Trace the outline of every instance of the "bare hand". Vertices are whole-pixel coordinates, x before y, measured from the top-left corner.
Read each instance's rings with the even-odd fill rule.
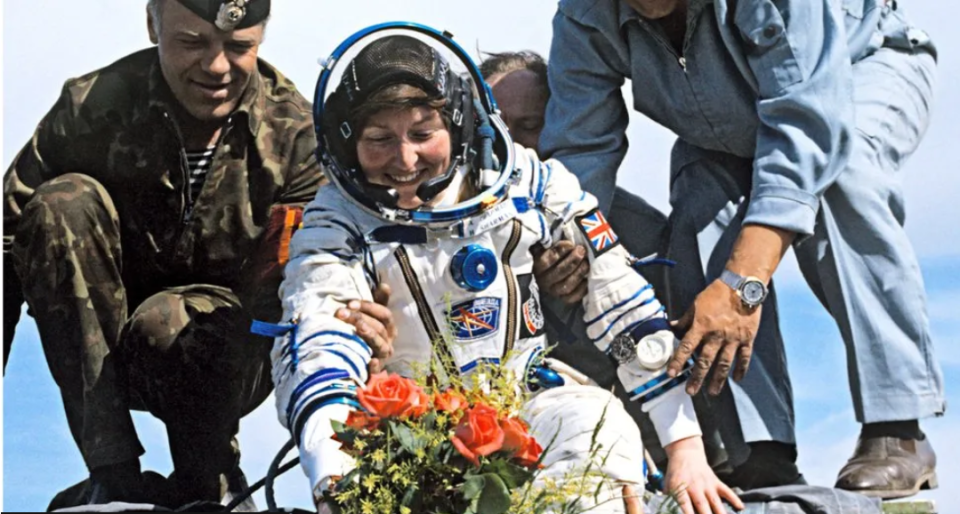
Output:
[[[589,261],[586,257],[586,248],[571,241],[561,240],[556,243],[550,248],[545,250],[539,243],[530,248],[534,258],[533,272],[540,288],[550,295],[558,298],[569,305],[580,302],[587,293],[587,283],[586,278],[589,272]]]
[[[699,347],[700,352],[687,383],[686,391],[692,395],[698,393],[716,360],[716,363],[709,390],[710,394],[715,395],[720,393],[736,361],[735,380],[740,381],[748,370],[752,354],[752,347],[760,322],[761,306],[751,310],[744,306],[736,292],[719,280],[716,280],[697,296],[693,304],[680,320],[671,323],[676,330],[685,334],[668,367],[669,376],[676,376],[683,368],[684,364]]]
[[[725,500],[737,510],[745,509],[743,503],[734,492],[717,478],[707,462],[701,437],[691,437],[677,441],[665,447],[669,462],[665,478],[665,486],[668,493],[674,494],[684,514],[727,514],[722,500]]]
[[[632,485],[624,485],[622,489],[622,495],[624,499],[625,509],[625,514],[643,514],[643,510],[641,500],[641,496]]]
[[[337,318],[354,326],[357,334],[361,338],[369,345],[373,352],[373,357],[368,366],[370,374],[383,370],[383,362],[391,357],[393,353],[393,345],[398,333],[392,314],[386,306],[391,293],[389,286],[381,283],[373,292],[374,302],[357,300],[350,301],[346,307],[338,310],[336,314]]]

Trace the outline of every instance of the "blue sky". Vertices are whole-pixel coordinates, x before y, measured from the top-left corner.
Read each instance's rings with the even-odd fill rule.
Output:
[[[941,50],[937,107],[926,141],[902,172],[907,194],[907,227],[921,260],[930,300],[929,311],[939,358],[944,368],[949,404],[960,399],[960,256],[960,232],[955,225],[960,216],[960,203],[955,200],[960,189],[960,157],[952,152],[960,125],[960,38],[954,22],[960,18],[960,6],[953,2],[900,2],[912,8],[912,18],[933,36]],[[57,97],[63,81],[102,66],[148,44],[143,0],[44,0],[4,0],[3,5],[3,116],[2,161],[5,169]],[[317,59],[326,56],[346,35],[369,24],[390,20],[416,21],[451,31],[465,48],[493,51],[527,48],[547,54],[555,1],[488,0],[480,10],[475,2],[440,0],[358,0],[352,3],[317,0],[277,0],[262,55],[294,80],[309,98],[318,72]],[[796,400],[801,469],[813,484],[830,485],[853,448],[859,426],[854,421],[846,379],[844,350],[831,319],[805,287],[791,258],[777,275],[782,320]],[[29,320],[20,325],[3,386],[3,505],[6,510],[43,510],[55,492],[85,477],[85,470],[67,429],[58,393],[46,367],[34,325]],[[621,184],[667,210],[667,170],[672,134],[633,114],[629,135],[632,145],[623,169]],[[277,423],[272,398],[241,422],[242,465],[252,482],[262,477],[272,457],[288,437]],[[938,500],[942,512],[960,512],[960,501],[953,492],[960,487],[960,448],[953,442],[960,425],[952,411],[945,417],[923,423],[939,454],[940,490],[920,495]],[[146,452],[142,465],[166,474],[172,470],[162,424],[143,414],[135,417]],[[310,504],[306,480],[296,469],[279,480],[278,494],[281,504],[304,507]]]

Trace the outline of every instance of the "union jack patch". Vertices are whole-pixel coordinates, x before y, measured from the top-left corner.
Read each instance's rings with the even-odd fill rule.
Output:
[[[499,328],[501,305],[501,299],[492,297],[484,297],[465,301],[452,306],[448,314],[448,319],[455,338],[459,341],[473,341],[496,333]]]
[[[599,256],[618,245],[619,239],[604,216],[597,208],[583,216],[576,218],[578,225],[590,243],[593,249],[595,256]]]

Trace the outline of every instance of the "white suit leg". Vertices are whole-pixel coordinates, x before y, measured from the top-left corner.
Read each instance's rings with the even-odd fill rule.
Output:
[[[598,387],[579,385],[567,385],[541,392],[528,401],[523,410],[523,417],[529,423],[532,434],[546,451],[541,472],[535,485],[543,485],[545,479],[556,480],[559,485],[572,480],[579,480],[591,459],[591,446],[595,446],[592,469],[609,477],[608,485],[601,488],[599,496],[594,498],[596,479],[587,483],[581,503],[583,508],[592,508],[589,512],[599,514],[623,514],[625,505],[621,499],[623,481],[641,486],[644,482],[643,467],[643,449],[638,428],[619,400],[609,392]]]

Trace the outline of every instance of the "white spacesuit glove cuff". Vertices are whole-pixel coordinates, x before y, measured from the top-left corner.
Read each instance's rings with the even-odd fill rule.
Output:
[[[682,387],[677,387],[643,406],[643,410],[649,414],[662,446],[666,446],[676,441],[690,437],[703,435],[690,397]]]
[[[350,411],[354,410],[351,406],[334,404],[324,407],[313,414],[304,426],[300,446],[301,465],[308,478],[315,497],[325,489],[329,487],[330,477],[342,477],[356,466],[353,458],[340,450],[341,443],[332,440],[333,432],[331,420],[345,421]]]

